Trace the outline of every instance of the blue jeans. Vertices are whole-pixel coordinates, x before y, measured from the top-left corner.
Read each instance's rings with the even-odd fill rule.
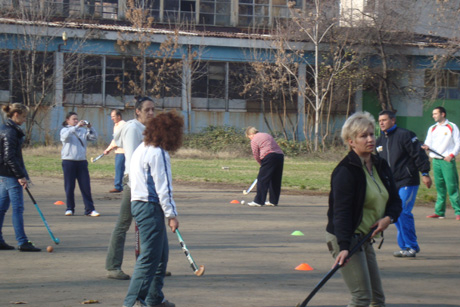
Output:
[[[66,160],[62,160],[62,165],[64,177],[64,186],[65,186],[67,210],[75,211],[75,198],[74,194],[76,181],[78,181],[83,200],[85,207],[85,215],[91,214],[92,211],[95,210],[94,205],[91,194],[90,178],[88,168],[88,163],[86,160],[80,161]]]
[[[5,242],[2,233],[2,229],[5,216],[6,213],[9,208],[11,202],[13,210],[12,217],[12,222],[18,244],[18,245],[22,245],[28,241],[27,237],[24,230],[24,222],[23,218],[24,206],[23,189],[16,178],[12,177],[6,177],[0,176],[0,242]]]
[[[415,228],[414,215],[413,217],[412,211],[415,201],[419,186],[409,186],[407,187],[403,187],[399,189],[399,195],[402,201],[402,211],[395,225],[398,231],[397,238],[398,243],[399,247],[403,250],[410,248],[415,250],[419,250]]]
[[[164,299],[164,295],[162,291],[168,258],[169,250],[165,224],[165,219],[163,211],[159,203],[136,201],[132,201],[131,206],[132,215],[138,225],[141,247],[140,245],[141,252],[137,260],[126,297],[125,296],[124,306],[132,307],[136,302],[136,300],[143,300],[150,306],[161,304]]]
[[[120,191],[124,190],[123,189],[123,179],[125,168],[125,155],[123,154],[115,154],[115,173],[114,184],[114,188]]]

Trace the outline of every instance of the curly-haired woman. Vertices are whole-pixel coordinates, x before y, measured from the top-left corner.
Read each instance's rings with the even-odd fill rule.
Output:
[[[141,245],[141,253],[137,260],[125,301],[123,306],[132,307],[138,300],[150,306],[172,307],[176,305],[165,300],[162,290],[169,252],[165,221],[167,219],[167,224],[174,233],[179,226],[175,202],[173,201],[170,157],[168,153],[176,151],[182,144],[183,129],[184,123],[183,118],[174,112],[160,114],[148,122],[144,134],[144,141],[134,152],[131,160],[129,175],[131,186],[131,210],[133,217],[138,225]]]

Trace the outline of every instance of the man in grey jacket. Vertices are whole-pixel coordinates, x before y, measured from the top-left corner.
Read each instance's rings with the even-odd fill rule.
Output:
[[[143,141],[143,132],[147,121],[154,117],[154,113],[155,107],[152,99],[148,97],[137,98],[135,109],[136,118],[127,122],[114,136],[117,146],[123,148],[125,153],[125,170],[124,174],[122,198],[119,216],[112,234],[109,245],[106,261],[107,278],[125,280],[130,279],[130,276],[124,273],[121,268],[123,260],[124,248],[126,238],[126,234],[130,227],[132,221],[131,206],[131,191],[129,183],[129,168],[132,155],[135,150]]]

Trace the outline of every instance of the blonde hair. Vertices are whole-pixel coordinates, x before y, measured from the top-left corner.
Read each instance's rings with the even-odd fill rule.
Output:
[[[349,139],[354,140],[358,134],[363,132],[370,127],[375,131],[375,119],[370,113],[366,112],[356,112],[347,119],[344,124],[342,128],[341,135],[344,144],[350,147],[348,141]]]
[[[245,134],[247,138],[250,134],[251,135],[255,134],[259,132],[255,127],[251,126],[249,126],[246,130]]]
[[[29,110],[30,109],[26,106],[20,103],[11,103],[13,104],[3,105],[2,108],[3,112],[6,114],[7,118],[12,118],[14,115],[14,113],[23,114],[23,112],[28,112]]]

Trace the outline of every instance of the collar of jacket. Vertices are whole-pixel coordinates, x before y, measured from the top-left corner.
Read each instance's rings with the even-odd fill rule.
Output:
[[[391,127],[391,128],[386,131],[382,131],[382,133],[386,134],[384,135],[389,135],[394,133],[396,131],[397,127],[396,123],[395,125]]]
[[[348,155],[349,159],[349,163],[352,165],[362,168],[363,166],[362,162],[357,153],[352,150],[351,150]],[[375,167],[377,168],[380,164],[380,160],[375,154],[371,154],[371,158],[373,165],[377,166]]]
[[[26,136],[25,135],[25,134],[22,129],[21,129],[19,125],[18,125],[11,119],[7,119],[6,123],[5,124],[10,127],[14,129],[18,132],[19,136],[20,137]]]

